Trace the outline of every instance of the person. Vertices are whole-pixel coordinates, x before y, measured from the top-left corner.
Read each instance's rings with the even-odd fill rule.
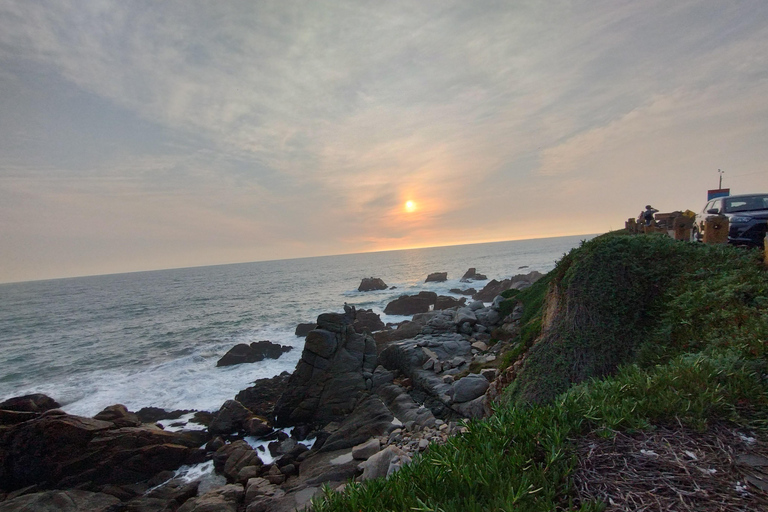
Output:
[[[654,219],[654,214],[658,212],[658,210],[653,208],[651,205],[646,205],[645,209],[638,218],[638,221],[643,221],[646,226],[652,226]]]

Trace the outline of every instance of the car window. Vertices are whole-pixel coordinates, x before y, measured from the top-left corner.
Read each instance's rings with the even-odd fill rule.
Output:
[[[753,196],[747,196],[731,198],[726,198],[724,202],[725,204],[725,211],[729,213],[750,211],[768,209],[768,195],[755,195]]]

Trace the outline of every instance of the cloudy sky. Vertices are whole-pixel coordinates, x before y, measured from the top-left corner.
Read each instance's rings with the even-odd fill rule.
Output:
[[[701,209],[708,189],[718,186],[718,167],[734,193],[768,190],[768,2],[715,0],[387,1],[194,1],[0,0],[0,282],[259,260],[602,232],[620,227],[648,203],[663,211]]]

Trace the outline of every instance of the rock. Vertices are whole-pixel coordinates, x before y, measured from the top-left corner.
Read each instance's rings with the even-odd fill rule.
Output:
[[[355,320],[348,315],[329,313],[318,316],[318,328],[308,334],[302,356],[289,380],[287,387],[275,406],[275,424],[280,427],[301,424],[323,424],[344,419],[354,408],[359,398],[372,384],[370,377],[377,366],[377,352],[375,340],[369,335],[357,334],[351,324]]]
[[[208,429],[210,433],[214,435],[221,434],[230,434],[245,430],[245,422],[252,416],[252,412],[236,400],[227,400],[222,406],[210,424]]]
[[[247,434],[258,438],[266,436],[273,432],[273,429],[269,422],[265,419],[254,415],[253,417],[249,418],[243,422],[243,429]]]
[[[372,333],[386,328],[386,326],[381,320],[380,316],[369,309],[370,310],[357,310],[355,319],[353,323],[353,327],[357,333],[363,334],[365,332]]]
[[[24,495],[0,503],[0,511],[5,512],[112,512],[117,510],[121,502],[116,497],[106,494],[73,489],[71,490],[55,490]]]
[[[363,278],[358,288],[358,291],[362,292],[378,290],[385,290],[389,287],[387,286],[382,279],[378,278],[371,277],[369,278]]]
[[[239,344],[231,349],[217,362],[216,366],[219,367],[260,361],[266,358],[274,359],[278,358],[284,353],[292,350],[292,347],[276,344],[269,341],[259,341],[249,344]]]
[[[481,341],[477,341],[477,342],[472,343],[471,347],[481,352],[484,352],[488,350],[488,348],[487,344]]]
[[[475,288],[461,289],[453,288],[455,289],[449,289],[450,293],[454,293],[462,295],[473,295],[477,293],[477,291]]]
[[[481,370],[481,375],[486,378],[489,382],[492,382],[496,377],[498,373],[498,369],[494,368],[485,368]]]
[[[385,308],[384,313],[390,315],[401,315],[408,316],[428,312],[431,306],[435,304],[437,297],[436,293],[425,292],[421,292],[417,295],[404,295],[390,302]]]
[[[461,307],[465,305],[466,299],[464,298],[458,299],[448,296],[438,296],[434,305],[434,310],[443,310],[452,308],[457,307]]]
[[[282,394],[287,388],[290,377],[289,372],[285,372],[275,377],[256,380],[253,386],[247,388],[241,391],[236,395],[235,399],[253,413],[264,418],[273,418],[275,405]]]
[[[374,395],[365,396],[351,413],[342,421],[337,430],[330,435],[319,450],[321,452],[336,451],[353,447],[366,441],[371,438],[386,434],[393,428],[392,422],[394,417],[379,396]]]
[[[182,432],[167,432],[153,426],[127,427],[118,428],[111,422],[69,415],[61,411],[50,410],[38,418],[7,428],[0,438],[0,484],[9,491],[40,483],[65,487],[69,487],[88,482],[97,485],[109,483],[120,485],[148,479],[160,471],[175,469],[198,455],[197,446],[205,442],[197,435],[192,435]]]
[[[433,273],[429,274],[425,281],[426,282],[443,282],[447,280],[447,272],[435,272],[437,273]]]
[[[378,438],[373,438],[365,442],[355,446],[352,449],[352,455],[354,459],[361,460],[365,460],[374,454],[381,450],[381,444]]]
[[[11,398],[0,403],[0,410],[23,412],[42,413],[50,410],[59,408],[60,404],[53,399],[43,394],[30,394]]]
[[[296,328],[295,335],[299,337],[304,337],[312,330],[317,328],[317,323],[299,323]]]
[[[523,275],[521,274],[502,281],[492,280],[479,292],[473,295],[473,299],[487,302],[491,302],[496,296],[509,289],[521,289],[530,286],[544,275],[537,271],[533,271],[528,274]]]
[[[242,485],[236,484],[230,484],[197,497],[189,500],[182,505],[177,512],[237,512],[238,504],[242,502],[244,497],[244,490]]]
[[[410,462],[410,459],[404,451],[394,446],[389,446],[370,457],[367,461],[360,463],[359,467],[364,471],[361,477],[362,481],[378,478],[386,477],[394,472],[404,463]]]
[[[485,395],[482,395],[470,401],[459,403],[452,404],[452,409],[467,418],[479,419],[484,417],[489,413],[487,405],[487,399]]]
[[[330,482],[342,482],[357,475],[359,462],[354,459],[351,454],[351,449],[326,452],[316,452],[307,457],[301,464],[299,470],[299,478],[306,484],[312,486]]]
[[[189,410],[181,410],[167,411],[163,409],[155,407],[144,407],[135,413],[141,423],[155,423],[161,420],[170,419],[177,419],[185,415],[195,411]]]
[[[487,276],[480,274],[476,272],[476,268],[472,267],[474,268],[469,268],[467,272],[463,276],[460,281],[463,282],[470,282],[474,280],[487,280]]]
[[[454,319],[455,324],[461,325],[468,322],[470,326],[477,324],[477,318],[474,311],[467,307],[463,307],[456,310],[455,314]]]
[[[488,381],[483,375],[471,374],[460,379],[453,384],[453,399],[455,403],[468,402],[484,394],[490,385]]]
[[[142,424],[141,422],[136,414],[129,412],[125,406],[121,404],[116,404],[107,407],[95,416],[94,419],[105,421],[109,421],[120,427],[136,427]]]
[[[415,402],[411,395],[407,393],[403,387],[395,384],[386,384],[377,388],[376,392],[395,417],[404,422],[412,422],[420,427],[430,427],[434,425],[436,420],[432,412],[427,408]]]
[[[263,464],[256,451],[246,442],[242,440],[238,440],[217,450],[213,455],[214,467],[221,473],[222,473],[232,482],[237,481],[240,471],[247,467],[252,466],[261,467]]]

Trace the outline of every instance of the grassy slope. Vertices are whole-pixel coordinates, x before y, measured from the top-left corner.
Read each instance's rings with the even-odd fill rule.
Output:
[[[570,478],[574,463],[573,439],[592,433],[610,435],[613,430],[647,429],[674,421],[700,429],[715,418],[762,429],[768,428],[768,394],[766,340],[768,333],[768,276],[759,261],[759,252],[676,242],[661,236],[628,236],[609,234],[589,242],[567,255],[539,286],[514,296],[527,305],[517,353],[527,350],[525,365],[506,395],[507,399],[490,419],[471,422],[468,433],[450,440],[446,445],[433,447],[419,460],[386,480],[350,485],[343,494],[330,493],[324,502],[315,503],[316,511],[367,510],[600,510],[599,503],[574,504]],[[540,327],[544,288],[557,289],[558,306],[545,333],[533,344]]]

